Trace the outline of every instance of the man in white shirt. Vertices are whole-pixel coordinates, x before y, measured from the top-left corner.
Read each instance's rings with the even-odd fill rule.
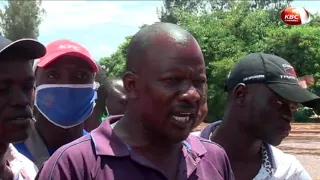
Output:
[[[11,143],[25,140],[28,136],[29,129],[32,118],[32,110],[31,106],[32,102],[32,96],[34,89],[34,77],[31,64],[31,60],[44,56],[46,52],[45,46],[37,41],[30,39],[23,39],[13,42],[1,36],[0,37],[0,180],[33,180],[37,172],[36,166],[24,156],[17,152]]]
[[[292,155],[286,154],[275,147],[281,143],[284,138],[288,136],[291,129],[290,123],[293,119],[292,114],[298,103],[311,107],[319,106],[319,97],[300,86],[294,69],[286,60],[274,55],[262,53],[255,53],[247,55],[243,58],[233,67],[228,76],[226,90],[228,93],[228,98],[223,120],[213,123],[208,126],[201,132],[200,136],[210,140],[219,144],[225,149],[230,160],[236,180],[311,180],[310,176],[305,170],[297,159]]]

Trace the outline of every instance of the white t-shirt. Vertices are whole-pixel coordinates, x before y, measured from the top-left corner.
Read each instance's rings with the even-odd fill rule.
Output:
[[[12,172],[13,172],[14,178],[13,180],[32,180],[35,178],[38,171],[38,169],[34,163],[24,156],[18,152],[12,144],[9,144],[9,147],[4,157],[8,162]]]
[[[259,172],[254,179],[255,180],[313,180],[310,176],[306,171],[298,160],[294,156],[283,152],[279,149],[271,145],[269,145],[270,153],[274,162],[274,166],[271,173],[267,173],[264,166],[262,166]]]
[[[312,180],[312,179],[308,173],[304,168],[302,165],[293,155],[287,154],[283,152],[279,149],[269,144],[265,143],[261,150],[262,152],[262,162],[261,167],[258,174],[255,176],[253,180]],[[197,136],[200,136],[201,132],[199,131],[195,131],[197,132],[191,132],[190,134]]]

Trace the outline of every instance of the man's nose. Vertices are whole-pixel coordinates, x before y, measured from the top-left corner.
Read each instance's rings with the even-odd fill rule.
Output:
[[[200,95],[196,88],[195,89],[192,85],[190,88],[181,95],[181,100],[188,101],[189,103],[193,103],[199,101],[200,99]]]

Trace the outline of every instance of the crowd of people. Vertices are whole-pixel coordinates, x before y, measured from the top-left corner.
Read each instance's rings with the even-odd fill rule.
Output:
[[[278,56],[259,52],[250,54],[240,59],[226,76],[225,90],[228,96],[223,119],[209,125],[199,134],[191,132],[205,119],[209,109],[207,105],[208,87],[204,57],[197,41],[190,33],[177,25],[166,23],[155,23],[140,30],[134,35],[128,47],[126,59],[126,71],[122,78],[110,78],[105,75],[103,69],[83,46],[70,40],[57,40],[45,46],[34,39],[22,39],[15,42],[0,36],[0,150],[1,156],[0,179],[7,180],[94,180],[150,180],[251,180],[312,180],[310,176],[295,157],[276,148],[290,132],[293,112],[301,105],[313,108],[319,108],[320,98],[300,85],[294,69],[289,62]]]

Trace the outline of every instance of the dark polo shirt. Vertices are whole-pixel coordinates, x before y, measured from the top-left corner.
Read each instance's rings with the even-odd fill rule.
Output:
[[[134,151],[113,133],[110,122],[114,122],[121,118],[121,115],[104,120],[100,126],[89,134],[61,147],[51,157],[43,166],[36,179],[45,180],[134,180],[167,180],[167,178],[149,161]],[[191,135],[183,142],[181,157],[182,157],[179,165],[178,180],[233,180],[234,178],[228,159],[224,150],[218,145],[204,139]]]

